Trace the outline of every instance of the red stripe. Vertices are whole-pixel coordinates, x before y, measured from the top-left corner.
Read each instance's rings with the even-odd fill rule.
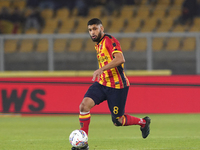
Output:
[[[109,76],[111,77],[112,75],[112,78],[110,78],[111,87],[114,88],[115,88],[115,82],[113,76],[113,74],[111,70],[109,70],[107,71]],[[113,48],[112,44],[108,45],[110,46],[111,51],[109,51],[106,49],[108,53],[110,56],[111,60],[113,60],[112,51],[112,46]],[[111,39],[112,43],[114,43],[114,41],[115,40]]]
[[[115,88],[115,82],[113,77],[112,78],[108,78],[110,79],[111,87]],[[106,73],[108,73],[109,77],[113,76],[112,71],[110,69],[106,71],[108,72]],[[105,62],[104,65],[107,65],[108,63],[109,62]]]
[[[106,86],[106,81],[104,80],[103,82],[103,85]],[[102,52],[101,57],[105,56],[104,52],[103,54]],[[105,79],[105,73],[103,73],[103,80],[104,78]],[[102,64],[103,63],[100,63],[101,69],[103,67]]]
[[[106,86],[105,73],[103,73],[103,77],[104,81],[103,80],[103,85]]]
[[[115,68],[118,78],[120,86],[120,88],[123,88],[124,87],[121,76],[117,68]]]
[[[103,85],[106,86],[105,73],[103,73]],[[102,52],[101,57],[105,56],[104,52],[103,54]],[[103,67],[102,64],[103,63],[100,63],[101,69]],[[103,47],[103,46],[102,45],[102,47]],[[104,64],[105,66],[105,63]]]
[[[106,86],[105,75],[105,73],[102,74],[103,77],[102,78],[103,82],[102,85]],[[100,63],[100,67],[102,68],[102,63]]]
[[[106,73],[104,73],[103,76],[104,80],[103,85],[106,86],[107,82],[105,79]],[[104,62],[104,65],[107,65],[108,63],[109,62]],[[105,71],[108,72],[108,71],[109,70]]]

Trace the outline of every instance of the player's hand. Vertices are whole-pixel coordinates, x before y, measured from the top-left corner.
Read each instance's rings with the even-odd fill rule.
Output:
[[[97,81],[99,81],[100,77],[100,76],[103,72],[104,71],[100,68],[101,69],[96,69],[98,70],[94,71],[92,81],[95,81],[97,77]]]

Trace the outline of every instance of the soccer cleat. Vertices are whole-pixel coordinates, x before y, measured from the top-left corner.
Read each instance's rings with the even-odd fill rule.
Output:
[[[141,127],[140,129],[142,133],[142,137],[145,138],[149,135],[150,131],[150,127],[151,119],[147,116],[143,118],[146,122],[146,123],[144,128]]]
[[[89,150],[89,148],[88,144],[83,147],[81,148],[72,147],[71,150]]]

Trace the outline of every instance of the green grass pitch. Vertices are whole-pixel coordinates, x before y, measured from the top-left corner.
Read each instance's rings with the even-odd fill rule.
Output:
[[[151,126],[151,132],[147,139],[143,139],[140,131],[138,126],[119,127],[115,127],[112,123],[110,115],[92,115],[91,120],[89,134],[89,142],[90,150],[200,150],[200,114],[148,114],[152,121]],[[52,115],[44,116],[28,116],[22,117],[18,116],[14,117],[2,115],[0,117],[0,150],[70,150],[71,146],[68,140],[69,134],[75,129],[79,129],[79,124],[78,115],[66,115],[56,116]],[[143,117],[146,115],[140,114],[134,114],[134,116],[139,117]]]

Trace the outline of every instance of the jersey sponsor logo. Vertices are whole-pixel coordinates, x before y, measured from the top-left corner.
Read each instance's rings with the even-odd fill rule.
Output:
[[[106,56],[102,56],[98,58],[98,62],[101,63],[107,61],[108,61],[108,57]]]

